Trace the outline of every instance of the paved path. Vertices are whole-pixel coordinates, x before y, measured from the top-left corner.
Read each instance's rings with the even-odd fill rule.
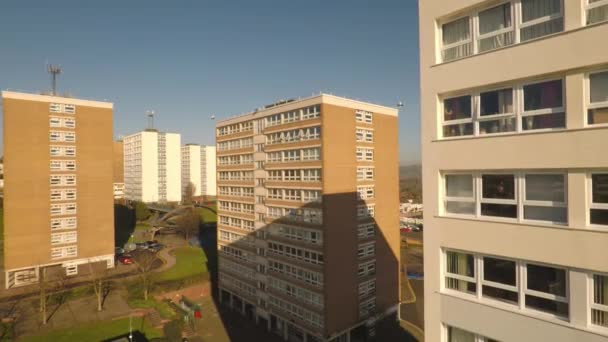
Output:
[[[160,267],[154,270],[154,272],[161,272],[171,268],[176,264],[176,257],[170,253],[176,248],[174,247],[167,247],[160,250],[157,255],[163,261],[163,265]]]

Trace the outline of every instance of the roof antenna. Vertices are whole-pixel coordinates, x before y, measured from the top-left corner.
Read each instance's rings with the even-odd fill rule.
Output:
[[[150,130],[154,130],[154,119],[155,111],[153,110],[148,110],[146,111],[147,119],[147,129]]]
[[[50,65],[50,63],[47,67],[47,71],[50,75],[51,73],[52,87],[52,95],[56,97],[56,83],[57,75],[61,74],[62,70],[61,66],[55,65]]]

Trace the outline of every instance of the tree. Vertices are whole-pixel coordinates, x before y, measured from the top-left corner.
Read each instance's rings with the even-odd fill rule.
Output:
[[[176,218],[176,222],[179,230],[184,234],[186,241],[188,241],[192,235],[198,234],[201,221],[200,216],[198,212],[195,207],[187,207],[181,215]]]
[[[108,290],[108,284],[107,280],[108,276],[108,272],[107,267],[105,263],[90,263],[88,264],[91,276],[90,280],[96,296],[97,300],[97,311],[102,311],[102,307],[103,299]]]
[[[189,182],[186,186],[184,190],[184,192],[182,200],[184,204],[192,204],[194,200],[194,198],[196,191],[196,186],[193,182]]]
[[[143,221],[150,217],[151,213],[145,203],[141,202],[135,202],[135,212],[136,220],[139,221]]]
[[[147,300],[149,291],[153,282],[153,276],[152,272],[154,264],[158,259],[155,253],[147,251],[142,251],[142,252],[135,254],[133,258],[134,262],[137,267],[137,271],[142,282],[143,290],[144,300]]]
[[[39,310],[41,314],[42,320],[42,324],[45,325],[47,324],[47,293],[49,286],[49,282],[47,278],[46,271],[46,267],[41,267],[39,271],[39,279],[38,283],[39,297]]]

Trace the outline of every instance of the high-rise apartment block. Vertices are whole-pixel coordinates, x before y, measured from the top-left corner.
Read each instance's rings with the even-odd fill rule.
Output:
[[[4,120],[4,168],[5,173],[4,206],[4,257],[5,287],[9,288],[34,283],[39,280],[43,269],[45,274],[62,272],[72,275],[87,271],[86,264],[100,262],[109,268],[114,266],[114,247],[112,135],[112,103],[4,91],[2,95]]]
[[[201,146],[197,144],[187,144],[182,147],[182,191],[184,196],[187,186],[191,183],[194,187],[193,196],[216,196],[216,151],[215,146]]]
[[[181,135],[174,133],[162,133],[152,129],[147,130],[124,137],[123,141],[124,147],[124,165],[125,199],[146,202],[180,202],[182,190],[181,183]]]
[[[399,296],[399,224],[397,114],[396,109],[329,95],[319,95],[310,98],[273,104],[253,112],[219,122],[217,128],[219,289],[221,301],[255,319],[258,323],[286,339],[302,341],[348,341],[350,336],[371,333],[376,320],[395,311]]]
[[[419,1],[423,180],[425,215],[424,257],[425,267],[425,339],[429,341],[608,341],[608,168],[608,45],[604,44],[608,35],[608,0],[523,0],[501,1],[457,0],[425,0]]]

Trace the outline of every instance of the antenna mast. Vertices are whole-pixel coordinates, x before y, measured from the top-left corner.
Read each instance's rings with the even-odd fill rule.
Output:
[[[153,110],[148,110],[146,111],[147,119],[147,129],[151,129],[150,130],[154,129],[154,119],[155,111]]]
[[[57,75],[61,74],[62,70],[61,66],[49,65],[47,67],[47,71],[50,75],[51,73],[52,87],[52,95],[56,97],[56,83]]]

